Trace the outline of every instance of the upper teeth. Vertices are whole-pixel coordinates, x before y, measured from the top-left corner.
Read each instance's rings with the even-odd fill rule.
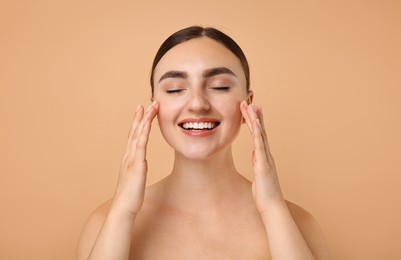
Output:
[[[211,129],[215,127],[215,123],[213,122],[186,122],[188,123],[183,123],[183,125],[182,125],[184,129]]]

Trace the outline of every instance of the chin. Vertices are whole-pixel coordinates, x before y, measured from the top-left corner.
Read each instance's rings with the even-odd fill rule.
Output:
[[[201,145],[195,145],[193,144],[189,150],[188,147],[173,147],[174,151],[175,150],[176,154],[189,160],[198,161],[204,161],[209,160],[219,155],[220,154],[224,153],[224,151],[230,150],[230,146],[212,147],[209,146],[205,147]]]
[[[183,153],[176,151],[180,156],[188,160],[195,161],[205,161],[210,159],[214,157],[212,156],[215,154],[207,153],[198,153],[200,152],[192,153]]]

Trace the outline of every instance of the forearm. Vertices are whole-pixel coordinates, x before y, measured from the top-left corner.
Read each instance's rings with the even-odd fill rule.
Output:
[[[90,254],[87,260],[126,260],[129,258],[130,248],[132,233],[132,228],[136,217],[132,215],[121,210],[111,208],[102,226],[98,236],[94,244]]]
[[[282,259],[291,260],[315,259],[312,253],[302,235],[295,222],[284,200],[270,205],[267,211],[261,214],[262,218],[267,234],[272,258],[274,260]]]

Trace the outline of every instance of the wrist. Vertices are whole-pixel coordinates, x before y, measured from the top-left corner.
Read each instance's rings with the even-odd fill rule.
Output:
[[[261,207],[260,206],[259,212],[262,217],[263,218],[267,216],[270,216],[272,213],[287,212],[289,211],[287,204],[284,198],[277,198],[271,200]]]
[[[107,217],[111,219],[116,219],[114,220],[129,222],[134,221],[137,215],[137,213],[132,211],[129,207],[125,206],[124,205],[120,203],[120,204],[113,202],[109,210]]]

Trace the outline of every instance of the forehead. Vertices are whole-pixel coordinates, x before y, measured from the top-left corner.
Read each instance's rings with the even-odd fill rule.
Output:
[[[168,51],[160,60],[154,71],[155,81],[164,73],[171,70],[185,71],[189,74],[194,74],[201,73],[205,70],[216,67],[226,67],[233,71],[235,74],[244,79],[245,77],[240,61],[233,53],[220,43],[207,37],[193,39],[177,45]]]

